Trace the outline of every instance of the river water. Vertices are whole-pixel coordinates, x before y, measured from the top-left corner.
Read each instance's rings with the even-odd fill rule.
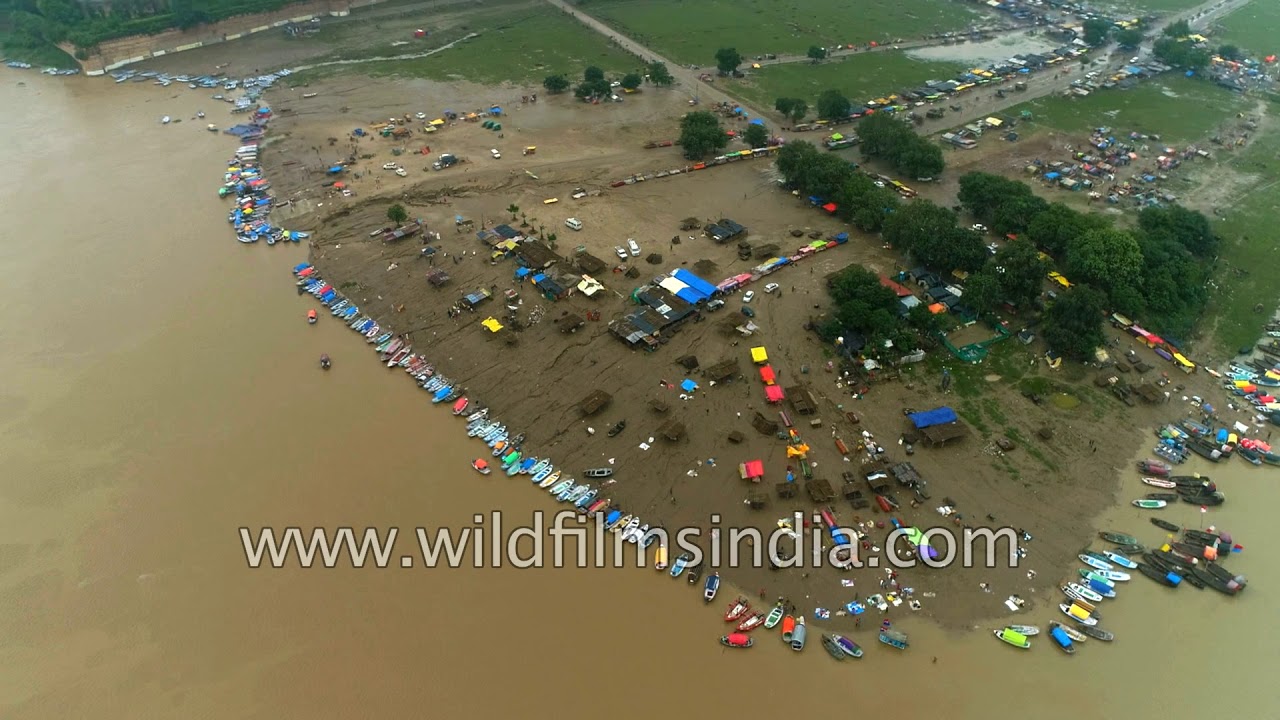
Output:
[[[1193,717],[1227,712],[1250,719],[1280,715],[1280,695],[1270,677],[1280,655],[1264,634],[1274,618],[1279,571],[1266,560],[1280,488],[1269,473],[1239,465],[1211,471],[1231,502],[1211,515],[1249,547],[1231,566],[1251,576],[1251,588],[1238,599],[1185,587],[1173,593],[1140,578],[1106,606],[1106,626],[1120,638],[1110,647],[1091,641],[1070,659],[1040,641],[1026,654],[998,643],[985,631],[955,636],[912,622],[912,649],[902,654],[877,645],[869,628],[854,635],[868,652],[858,663],[835,664],[814,641],[798,656],[762,630],[752,651],[721,650],[723,600],[705,608],[694,589],[648,570],[388,569],[250,570],[240,549],[239,526],[468,526],[474,513],[498,509],[517,521],[553,504],[521,484],[472,474],[457,419],[432,406],[334,321],[309,328],[287,272],[306,252],[294,247],[239,246],[223,220],[226,209],[214,192],[233,141],[190,119],[203,108],[214,122],[228,122],[202,94],[83,78],[61,79],[0,70],[0,128],[7,139],[0,190],[10,223],[0,246],[0,373],[0,713],[3,718],[399,718],[428,716],[637,717],[674,708],[691,713],[892,712],[907,718],[944,710],[953,718]],[[1122,506],[1105,524],[1155,541],[1159,535],[1135,510]],[[1043,601],[1019,620],[1044,623],[1059,613]],[[328,375],[314,367],[322,351],[335,359]],[[1189,505],[1169,518],[1199,523]],[[163,114],[188,121],[161,126]]]

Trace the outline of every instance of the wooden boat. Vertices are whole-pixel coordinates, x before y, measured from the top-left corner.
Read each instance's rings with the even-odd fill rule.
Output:
[[[907,635],[901,632],[892,630],[883,630],[879,632],[878,638],[880,642],[900,650],[904,650],[908,648],[909,644]]]
[[[665,544],[660,544],[655,553],[655,570],[662,572],[667,566],[667,560],[668,550]]]
[[[399,349],[387,359],[387,367],[394,367],[406,359],[411,352],[411,348],[406,346]],[[463,407],[465,410],[465,403]],[[455,412],[455,414],[461,414],[456,412]]]
[[[840,635],[832,634],[830,637],[845,655],[850,658],[857,659],[863,657],[863,651],[858,644],[847,638]]]
[[[1114,634],[1108,631],[1099,628],[1095,626],[1087,625],[1077,625],[1080,632],[1093,638],[1105,642],[1110,642],[1114,640]]]
[[[797,617],[790,642],[790,645],[793,650],[799,652],[803,650],[806,644],[807,630],[804,616]]]
[[[701,577],[701,570],[697,567],[693,567],[688,573],[688,583],[692,585],[696,584]],[[628,539],[634,542],[636,535],[633,533]],[[643,525],[644,530],[648,530],[648,525]],[[639,527],[636,531],[640,531]]]
[[[626,420],[621,420],[610,428],[607,433],[608,437],[614,437],[621,433],[626,427]]]
[[[749,611],[750,607],[749,603],[745,597],[739,597],[734,603],[729,606],[724,615],[725,622],[732,622],[737,621],[745,615]]]
[[[1098,621],[1096,618],[1092,617],[1090,613],[1077,604],[1068,605],[1064,603],[1058,605],[1061,612],[1079,623],[1089,625],[1096,625]]]
[[[452,411],[454,415],[460,415],[465,412],[469,404],[468,398],[464,397],[458,400],[454,405]]]
[[[467,417],[469,423],[487,418],[488,414],[488,408],[483,408],[478,410]]]
[[[1056,646],[1057,646],[1065,653],[1072,656],[1075,652],[1072,638],[1068,635],[1064,627],[1057,623],[1050,623],[1050,636]]]
[[[1150,564],[1140,563],[1138,569],[1140,572],[1158,583],[1167,587],[1176,588],[1180,585],[1182,576],[1165,571]]]
[[[1177,501],[1180,496],[1178,493],[1148,493],[1142,498],[1149,500],[1157,500],[1169,502]]]
[[[1130,569],[1136,569],[1137,564],[1128,557],[1113,552],[1104,552],[1104,555],[1112,562],[1122,567]]]
[[[586,514],[593,515],[599,512],[603,512],[605,508],[609,506],[611,502],[611,498],[606,498],[602,499],[598,499],[591,503],[585,510]]]
[[[561,475],[561,471],[557,470],[548,475],[548,476],[539,482],[539,487],[544,488],[550,487],[559,481]]]
[[[771,629],[777,626],[782,619],[785,612],[783,606],[779,604],[772,609],[766,618],[764,625],[766,629]]]
[[[794,617],[790,615],[786,615],[782,622],[782,639],[784,643],[790,643],[791,639],[793,635],[796,622]]]
[[[733,633],[720,638],[720,642],[723,646],[740,649],[751,648],[755,641],[749,635],[737,633]]]
[[[531,473],[531,483],[535,484],[539,484],[554,472],[554,467],[548,464],[536,473]]]
[[[567,479],[550,488],[549,492],[553,495],[555,495],[573,486],[574,482],[572,479]]]
[[[488,461],[482,458],[478,458],[472,461],[472,467],[478,472],[483,475],[489,474],[491,470]]]
[[[1040,628],[1036,626],[1014,624],[1006,627],[1029,637],[1039,635],[1040,631]]]
[[[528,469],[527,474],[534,475],[540,474],[542,472],[551,468],[551,463],[549,459],[543,459],[533,465]],[[525,471],[521,470],[523,474]]]
[[[1095,569],[1102,570],[1111,570],[1115,567],[1108,562],[1099,559],[1088,554],[1082,553],[1077,556],[1085,564]]]
[[[1095,575],[1113,583],[1116,582],[1123,582],[1127,581],[1131,578],[1130,574],[1121,571],[1111,570],[1104,570],[1096,569],[1089,575]]]
[[[1130,535],[1114,532],[1104,531],[1099,533],[1099,537],[1105,541],[1115,544],[1138,544],[1138,539]]]
[[[994,630],[993,633],[998,639],[1012,646],[1022,649],[1029,649],[1032,645],[1025,635],[1007,627],[1000,630]]]
[[[704,602],[709,603],[713,601],[717,593],[720,582],[720,578],[718,573],[713,573],[706,578],[704,585]]]
[[[576,508],[585,508],[589,505],[592,504],[599,492],[597,489],[591,488],[587,492],[573,502]],[[643,525],[639,534],[643,534],[648,529],[648,525]]]
[[[1128,556],[1139,555],[1147,550],[1142,544],[1133,544],[1131,545],[1119,545],[1114,550]]]
[[[1176,483],[1167,479],[1148,477],[1143,477],[1142,482],[1150,486],[1171,489],[1177,487]]]
[[[765,617],[764,613],[756,612],[744,618],[735,628],[740,632],[748,632],[763,624]]]
[[[628,522],[621,527],[618,531],[623,539],[624,539],[640,526],[641,522],[640,518],[633,516]],[[682,555],[681,558],[685,558],[685,562],[680,567],[681,574],[687,568],[688,560],[687,555]],[[673,572],[673,577],[678,576],[680,573]],[[680,564],[680,560],[678,557],[677,564]]]
[[[1168,503],[1164,500],[1138,499],[1134,499],[1131,504],[1136,507],[1142,509],[1161,509],[1166,507]]]
[[[1056,628],[1060,628],[1065,635],[1071,640],[1075,642],[1084,642],[1088,640],[1088,637],[1075,628],[1052,620],[1049,624],[1051,631]]]
[[[1154,525],[1170,532],[1178,532],[1181,528],[1175,524],[1162,519],[1153,517],[1154,518],[1150,518],[1150,522]]]
[[[821,641],[824,648],[832,658],[839,662],[843,662],[847,656],[831,635],[823,634],[821,637]]]

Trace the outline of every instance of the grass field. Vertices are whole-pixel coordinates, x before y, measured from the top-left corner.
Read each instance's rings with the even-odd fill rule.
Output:
[[[767,53],[803,55],[810,46],[826,46],[917,37],[936,32],[960,29],[985,17],[967,5],[949,0],[858,0],[857,4],[838,0],[695,0],[581,0],[577,6],[673,61],[684,64],[714,65],[714,52],[721,47],[734,47],[747,59]]]
[[[829,88],[839,90],[857,105],[867,100],[920,85],[929,80],[947,80],[964,68],[959,64],[920,61],[909,58],[903,52],[887,51],[848,56],[817,65],[798,63],[768,66],[752,71],[745,80],[719,80],[727,91],[770,109],[778,97],[794,97],[805,99],[812,108],[818,95]]]
[[[1173,144],[1203,139],[1225,120],[1251,105],[1240,96],[1201,80],[1172,75],[1144,82],[1129,90],[1108,89],[1099,91],[1083,98],[1045,97],[1010,109],[1008,113],[1016,116],[1023,110],[1030,110],[1035,116],[1030,124],[1070,132],[1083,132],[1095,127],[1108,126],[1119,132],[1137,132],[1160,135],[1165,142]]]
[[[357,72],[374,76],[420,77],[438,80],[463,80],[479,83],[539,83],[547,75],[563,73],[576,81],[585,67],[595,65],[613,75],[640,68],[640,62],[632,55],[610,45],[606,39],[563,14],[538,7],[514,12],[509,9],[481,12],[468,16],[465,22],[436,33],[431,39],[431,47],[438,47],[470,33],[479,33],[477,37],[436,54],[417,59],[375,61],[352,65],[332,66],[306,71],[291,78],[292,83],[305,82],[312,78],[344,72]],[[390,56],[410,52],[422,52],[422,45],[393,47],[385,45],[339,47],[328,59],[359,59]]]
[[[1280,53],[1280,4],[1272,0],[1256,0],[1222,18],[1217,24],[1222,30],[1213,36],[1214,44],[1233,44],[1257,56],[1263,56]]]
[[[1253,179],[1242,195],[1233,198],[1224,218],[1215,220],[1215,228],[1224,240],[1216,280],[1218,288],[1214,295],[1204,327],[1211,330],[1220,347],[1230,353],[1237,348],[1255,343],[1260,336],[1262,327],[1280,303],[1280,273],[1274,272],[1276,219],[1280,214],[1280,129],[1258,138],[1242,152],[1229,158],[1225,163],[1233,170],[1250,175]],[[1254,313],[1254,306],[1261,302],[1267,312]],[[1280,107],[1273,107],[1272,112],[1280,112]]]
[[[1176,13],[1190,9],[1202,4],[1204,0],[1128,0],[1121,5],[1135,14],[1140,14],[1144,11],[1162,14]]]

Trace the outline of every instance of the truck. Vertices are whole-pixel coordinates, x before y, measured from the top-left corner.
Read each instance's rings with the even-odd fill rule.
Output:
[[[437,171],[445,169],[458,164],[463,161],[454,155],[446,153],[440,155],[438,160],[432,164],[432,169]]]
[[[936,107],[930,109],[926,111],[926,117],[932,119],[938,119],[944,117],[945,113],[945,109]]]

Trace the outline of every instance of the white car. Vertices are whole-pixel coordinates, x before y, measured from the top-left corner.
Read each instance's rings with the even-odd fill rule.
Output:
[[[396,168],[395,174],[401,177],[406,177],[408,173],[405,169],[401,168]]]
[[[581,231],[583,228],[583,224],[580,220],[576,218],[571,217],[565,220],[565,225],[572,230],[577,231]]]
[[[632,256],[637,258],[641,253],[641,249],[634,239],[630,239],[626,242]]]
[[[780,289],[780,285],[776,283],[768,283],[764,288],[764,293],[775,293]]]
[[[394,162],[387,162],[381,167],[385,170],[394,170],[399,169],[399,165]]]
[[[427,116],[426,114],[422,112],[418,112],[415,116],[418,120],[424,120],[428,117]]]
[[[495,148],[496,149],[491,149],[491,154],[494,159],[500,159],[501,155],[499,151]]]
[[[615,252],[618,257],[624,260],[628,259],[627,249],[621,246],[615,246]]]
[[[988,228],[984,225],[979,223],[974,223],[976,224],[971,225],[971,229],[976,232],[983,233],[988,232]]]
[[[745,303],[750,303],[754,299],[755,295],[754,291],[748,291],[743,295],[742,302]]]

